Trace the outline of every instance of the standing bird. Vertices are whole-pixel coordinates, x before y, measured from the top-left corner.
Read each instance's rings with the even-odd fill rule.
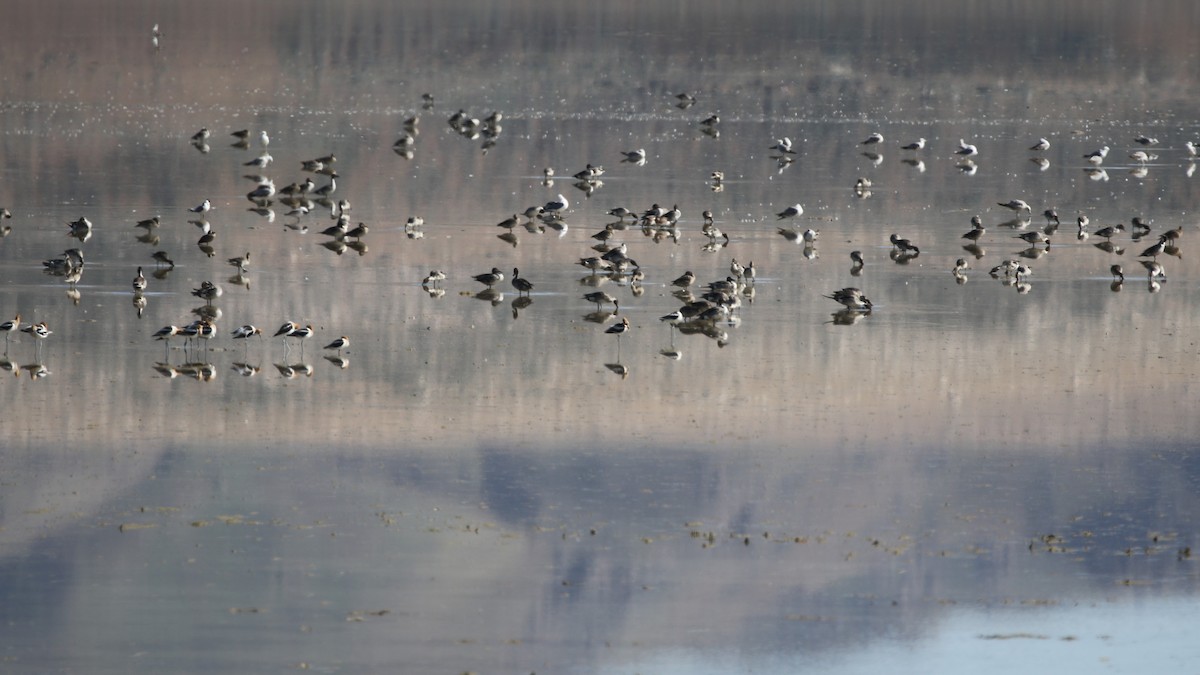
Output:
[[[1110,271],[1113,276],[1114,280],[1118,282],[1124,282],[1124,278],[1123,269],[1120,264],[1114,264],[1110,267]]]
[[[21,317],[19,313],[13,319],[0,324],[0,332],[5,332],[5,339],[7,344],[12,333],[20,329]]]
[[[1013,199],[1006,203],[997,202],[998,205],[1002,207],[1007,208],[1019,214],[1024,211],[1032,212],[1029,204],[1022,200],[1018,199]]]
[[[856,251],[851,251],[850,256],[852,263],[853,267],[857,268],[861,268],[865,265],[865,261],[861,252],[862,251],[854,250]]]
[[[881,133],[876,132],[873,133],[866,139],[859,144],[864,145],[872,145],[881,143],[885,140]]]
[[[196,206],[188,210],[191,212],[201,214],[209,212],[212,208],[211,203],[209,199],[204,199],[203,202]]]
[[[803,214],[803,208],[801,204],[798,203],[792,206],[791,206],[776,214],[778,220],[788,219],[796,217]]]
[[[526,279],[520,277],[518,268],[513,268],[513,277],[511,281],[512,286],[518,291],[518,297],[522,294],[528,295],[533,288],[533,284]]]
[[[606,329],[606,334],[614,334],[618,336],[618,338],[630,329],[630,323],[628,317],[622,317],[621,322],[613,325]]]
[[[486,285],[489,289],[504,279],[504,276],[500,270],[494,267],[491,271],[492,272],[475,275],[473,278],[480,283]]]
[[[234,330],[231,334],[233,339],[246,339],[258,335],[261,340],[262,330],[250,324],[246,324]]]
[[[639,149],[632,151],[623,151],[622,153],[624,157],[623,162],[630,163],[634,163],[640,166],[645,164],[646,158],[646,154],[645,149]]]
[[[842,304],[848,309],[855,310],[859,310],[863,309],[868,310],[872,309],[872,304],[870,300],[864,296],[861,290],[852,287],[848,287],[836,291],[830,295],[824,296]]]
[[[335,350],[340,354],[341,351],[349,346],[350,342],[348,336],[341,336],[324,347],[324,349],[331,350]]]
[[[46,339],[52,333],[45,321],[20,328],[21,332],[29,334],[40,341]]]
[[[246,272],[249,263],[250,253],[246,252],[244,256],[231,258],[227,260],[228,264],[237,267],[239,272],[243,273]]]
[[[137,269],[137,275],[132,282],[132,288],[137,292],[144,291],[147,285],[147,281],[143,274],[142,268],[140,265]]]
[[[907,144],[901,147],[902,150],[915,151],[920,150],[924,148],[926,143],[926,138],[919,138],[917,141]]]

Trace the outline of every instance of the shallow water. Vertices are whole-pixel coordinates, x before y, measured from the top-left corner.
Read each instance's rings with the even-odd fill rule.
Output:
[[[0,247],[0,317],[47,322],[55,333],[39,346],[20,333],[7,344],[0,503],[4,672],[320,671],[489,672],[922,672],[971,667],[1131,672],[1178,667],[1199,655],[1185,616],[1196,594],[1197,420],[1189,414],[1195,379],[1197,271],[1189,255],[1160,255],[1168,277],[1152,286],[1136,256],[1156,238],[1077,239],[1075,217],[1087,214],[1091,228],[1148,217],[1156,234],[1183,225],[1179,250],[1188,250],[1197,192],[1184,142],[1196,139],[1194,6],[1168,1],[1151,14],[1116,3],[920,3],[781,8],[765,3],[456,4],[262,3],[252,21],[241,4],[101,9],[52,1],[23,17],[1,49],[1,203],[14,213]],[[336,153],[337,193],[370,228],[358,249],[329,250],[327,208],[300,218],[250,212],[248,173],[302,182],[301,160]],[[657,321],[680,304],[669,281],[689,269],[703,282],[726,278],[731,259],[756,263],[758,278],[733,322],[690,336]],[[677,239],[620,231],[646,281],[591,279],[580,265],[615,205],[644,210],[655,202],[684,211]],[[150,339],[160,326],[191,322],[201,281],[221,284],[219,338],[195,350]],[[1048,206],[1064,220],[1023,287],[988,276],[989,268],[1030,248],[1014,235],[1043,227]],[[562,194],[572,202],[565,230],[517,228],[506,242],[496,222]],[[493,148],[453,131],[445,121],[456,110],[505,114]],[[73,288],[40,264],[74,245],[86,251],[85,274]],[[490,299],[472,276],[517,267],[536,287],[526,302],[504,281]],[[860,286],[876,307],[842,326],[827,293]],[[598,287],[617,297],[633,328],[619,339],[603,331],[618,318],[581,298]],[[272,165],[245,167],[259,149],[232,147],[231,130],[269,130]],[[208,197],[217,241],[207,258],[187,209]],[[269,336],[287,319],[316,328],[303,348]],[[392,151],[406,117],[421,115],[411,159]],[[607,169],[589,196],[568,177],[591,162]],[[987,225],[980,259],[962,249],[974,213]],[[1145,168],[1128,158],[1140,133],[1161,139]],[[887,237],[895,232],[920,244],[920,256],[896,259]],[[86,244],[67,238],[65,223],[85,215],[95,226]],[[786,135],[796,143],[795,161],[782,166],[767,148]],[[140,319],[130,284],[140,264],[150,276]],[[700,234],[701,210],[710,209],[729,243]],[[954,154],[960,138],[981,148],[973,170]],[[996,204],[1016,197],[1035,208],[1027,222]],[[887,137],[876,163],[859,143],[875,130]],[[444,295],[421,288],[429,269],[445,269]],[[790,239],[794,228],[821,230],[812,252]],[[267,337],[234,342],[230,330],[256,323]],[[1052,142],[1044,169],[1027,149],[1041,136]],[[224,260],[250,251],[252,264],[240,279]],[[1081,156],[1109,144],[1101,176]],[[800,201],[806,214],[789,225],[774,214]],[[204,153],[187,142],[201,125],[213,130]],[[353,341],[339,356],[320,348],[341,334]],[[646,148],[645,166],[621,162],[621,151]],[[960,256],[971,264],[961,285],[949,271]],[[171,253],[175,269],[155,268],[154,250]],[[699,121],[715,111],[720,134],[705,134]],[[163,225],[149,233],[133,224],[157,213]],[[920,136],[930,143],[915,155],[898,147]],[[851,274],[850,250],[867,258],[860,276]],[[687,110],[673,105],[682,90],[700,99]],[[156,51],[148,29],[156,20],[164,33]],[[1112,286],[1115,261],[1129,278]]]

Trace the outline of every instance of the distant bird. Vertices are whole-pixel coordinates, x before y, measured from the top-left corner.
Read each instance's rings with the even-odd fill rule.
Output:
[[[1103,147],[1090,153],[1083,155],[1083,158],[1087,160],[1091,163],[1097,165],[1103,162],[1109,151],[1109,146],[1103,146]]]
[[[972,229],[963,235],[961,237],[970,240],[968,241],[976,242],[981,238],[986,231],[981,219],[978,215],[972,217]]]
[[[1048,223],[1052,222],[1056,225],[1060,225],[1060,218],[1055,209],[1053,208],[1049,208],[1044,211],[1043,215]],[[1086,225],[1086,221],[1084,224]]]
[[[626,207],[620,206],[607,210],[607,215],[618,217],[619,219],[623,220],[627,217],[630,217],[636,220],[637,214]]]
[[[182,329],[173,325],[169,325],[161,328],[151,336],[156,340],[165,340],[169,341],[170,338],[180,334]]]
[[[246,272],[250,258],[250,253],[248,251],[242,256],[227,259],[227,263],[238,268],[239,272]]]
[[[1138,257],[1149,257],[1156,258],[1164,252],[1168,242],[1168,239],[1161,236],[1158,242],[1140,253]]]
[[[476,281],[485,285],[490,288],[504,279],[503,273],[497,268],[493,267],[490,272],[477,275],[473,277]]]
[[[630,329],[630,323],[628,317],[622,317],[621,322],[611,326],[606,329],[606,334],[616,334],[618,338]]]
[[[165,251],[156,251],[151,257],[159,264],[165,264],[172,268],[176,265],[174,262]]]
[[[346,336],[341,336],[325,346],[324,349],[329,350],[335,350],[339,353],[350,345],[350,339]]]
[[[201,129],[191,136],[191,141],[194,143],[202,143],[210,137],[211,133],[207,127],[202,127]]]
[[[20,328],[20,331],[29,334],[37,340],[43,340],[49,337],[53,333],[48,327],[47,322],[41,322]]]
[[[686,288],[694,284],[696,280],[696,276],[689,270],[672,281],[672,285],[679,287]]]
[[[971,157],[978,154],[978,150],[975,145],[966,143],[964,139],[960,139],[959,144],[959,148],[956,152],[956,154],[966,157]]]
[[[850,257],[852,261],[852,265],[859,268],[863,267],[865,264],[865,262],[861,251],[855,250],[850,252]]]
[[[206,301],[207,304],[211,305],[212,301],[224,294],[221,287],[207,280],[201,283],[201,288],[193,289],[191,294]]]
[[[446,275],[443,271],[437,270],[431,270],[427,276],[422,281],[422,286],[429,286],[438,284],[446,279]]]
[[[872,145],[881,143],[885,140],[881,133],[876,132],[873,133],[866,139],[859,144],[864,145]]]
[[[135,291],[143,291],[147,285],[147,281],[143,274],[142,268],[140,265],[137,269],[137,275],[132,282],[132,286]]]
[[[1111,226],[1106,226],[1095,231],[1095,235],[1106,239],[1110,239],[1118,233],[1124,231],[1125,227],[1123,224],[1119,223]]]
[[[893,233],[890,237],[890,241],[894,248],[898,249],[901,253],[909,252],[910,251],[919,255],[920,251],[918,247],[913,244],[910,240],[904,238],[900,238],[897,234]]]
[[[520,277],[518,268],[513,268],[513,277],[511,281],[512,286],[518,291],[518,295],[524,294],[528,295],[533,288],[533,284],[526,279]]]
[[[234,330],[231,334],[233,339],[246,339],[256,335],[261,338],[262,334],[262,330],[250,324],[246,324]]]
[[[1129,155],[1129,158],[1140,164],[1144,164],[1151,159],[1150,155],[1144,151],[1138,150]]]
[[[623,162],[631,163],[635,163],[640,165],[645,163],[646,159],[646,153],[644,149],[640,149],[632,151],[627,151],[621,152],[624,156]]]
[[[1004,203],[996,202],[999,206],[1010,209],[1019,214],[1022,211],[1032,212],[1030,205],[1024,201],[1019,199],[1014,199]]]
[[[268,147],[270,143],[270,139],[267,132],[264,130],[260,131],[259,138],[260,145],[264,148]]]
[[[1166,279],[1165,269],[1161,264],[1155,261],[1139,261],[1147,271],[1149,276],[1152,279],[1159,278]]]
[[[865,297],[860,289],[851,287],[847,287],[833,292],[831,295],[824,296],[837,302],[852,310],[871,309],[873,305],[869,299]]]
[[[1119,264],[1114,264],[1110,267],[1110,271],[1116,281],[1120,282],[1124,282],[1124,276],[1122,266]]]
[[[0,323],[0,332],[4,332],[6,343],[8,342],[12,333],[20,329],[21,317],[19,313],[14,318],[14,319]]]
[[[569,209],[570,202],[560,193],[556,200],[552,200],[548,202],[542,207],[544,211],[555,212],[565,211]]]
[[[1157,138],[1149,137],[1142,135],[1134,139],[1136,143],[1144,146],[1148,146],[1157,145],[1159,142]]]
[[[1049,243],[1050,239],[1044,235],[1042,231],[1036,230],[1023,233],[1014,237],[1021,239],[1030,244],[1036,244],[1044,242]]]
[[[718,125],[720,122],[720,118],[717,114],[713,113],[699,123],[704,126],[711,127]]]
[[[295,322],[287,321],[275,332],[273,337],[281,337],[279,336],[287,337],[292,332],[300,327]]]
[[[803,214],[803,208],[801,204],[798,203],[786,208],[782,211],[776,214],[778,220],[788,219],[796,217]]]
[[[922,137],[916,141],[905,145],[901,147],[902,150],[915,151],[919,150],[924,149],[926,143],[926,139]]]
[[[617,307],[618,303],[617,299],[604,291],[596,291],[585,294],[582,298],[590,302],[595,303],[598,307],[602,304],[610,303]]]
[[[956,275],[960,275],[968,268],[968,264],[966,260],[962,258],[958,258],[952,270],[952,274]]]
[[[809,228],[802,233],[802,237],[806,245],[814,244],[819,237],[820,231]]]
[[[777,140],[775,145],[771,146],[768,150],[775,150],[784,154],[796,154],[792,147],[792,141],[787,137]]]
[[[521,221],[520,215],[514,214],[510,217],[496,224],[498,227],[511,230],[517,226]]]
[[[1200,145],[1198,145],[1192,141],[1185,142],[1185,147],[1187,151],[1190,158],[1195,158],[1200,156]]]
[[[1041,138],[1034,145],[1030,146],[1029,150],[1036,152],[1044,152],[1050,148],[1050,142],[1045,138]]]

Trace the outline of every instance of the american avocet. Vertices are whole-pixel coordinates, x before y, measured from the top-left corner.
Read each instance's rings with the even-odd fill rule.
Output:
[[[630,323],[628,317],[622,317],[621,322],[608,327],[605,332],[608,334],[615,334],[619,337],[630,329]]]
[[[1050,148],[1050,143],[1045,137],[1039,138],[1038,142],[1033,145],[1029,147],[1029,150],[1035,152],[1044,152]]]
[[[884,141],[883,135],[877,132],[873,133],[866,139],[859,144],[864,145],[873,145],[881,143]]]
[[[170,338],[180,334],[182,330],[178,327],[173,325],[169,325],[161,328],[151,336],[156,340],[165,340],[169,341]]]
[[[485,285],[490,288],[504,279],[503,273],[497,268],[493,267],[490,272],[477,275],[473,277],[476,281]]]
[[[21,332],[29,334],[38,340],[43,340],[49,337],[52,333],[45,321],[20,328]]]
[[[135,291],[141,291],[145,289],[147,285],[147,281],[143,274],[142,268],[140,265],[137,269],[137,275],[132,282],[132,286]]]
[[[511,281],[512,286],[518,291],[518,295],[525,294],[529,294],[533,287],[533,284],[526,279],[520,277],[518,268],[513,268],[513,277]]]
[[[0,332],[4,332],[6,343],[8,342],[12,333],[20,329],[21,316],[18,312],[14,319],[0,323]]]
[[[281,325],[281,327],[274,333],[273,337],[278,337],[282,336],[286,338],[291,333],[299,328],[299,324],[289,321]]]
[[[233,339],[245,339],[258,335],[261,340],[262,334],[262,330],[250,324],[246,324],[235,329],[231,334]]]
[[[331,350],[335,350],[340,353],[342,349],[348,348],[350,341],[347,336],[341,336],[325,346],[324,349]]]
[[[682,311],[677,310],[669,314],[659,317],[659,320],[673,326],[677,325],[686,321],[687,320]]]
[[[803,208],[801,204],[798,203],[788,207],[776,214],[778,220],[793,218],[803,214]]]
[[[211,201],[208,199],[204,199],[203,202],[196,206],[189,209],[190,212],[195,213],[201,214],[209,212],[212,208]]]

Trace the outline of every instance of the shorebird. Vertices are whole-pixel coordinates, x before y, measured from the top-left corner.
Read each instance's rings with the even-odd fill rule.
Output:
[[[707,117],[699,123],[704,126],[711,127],[718,125],[720,122],[720,117],[716,113],[712,113]]]
[[[1124,282],[1124,276],[1122,266],[1119,264],[1114,264],[1110,267],[1110,271],[1115,280],[1119,282]]]
[[[1147,271],[1150,279],[1154,279],[1159,278],[1164,279],[1166,278],[1165,269],[1161,264],[1155,261],[1146,261],[1139,261]]]
[[[195,213],[201,214],[209,212],[212,208],[211,203],[209,199],[204,199],[203,202],[196,206],[189,209],[190,212]]]
[[[977,242],[982,237],[986,230],[982,223],[980,216],[976,215],[971,218],[972,228],[973,229],[962,235],[962,237],[972,242]]]
[[[1019,214],[1024,211],[1032,212],[1030,205],[1024,201],[1019,199],[1013,199],[1008,202],[1004,203],[997,202],[998,205],[1002,207],[1007,208]]]
[[[511,217],[497,223],[497,227],[511,230],[521,223],[521,217],[514,213]]]
[[[1043,215],[1048,223],[1053,222],[1056,226],[1061,224],[1059,216],[1054,208],[1049,208],[1044,211]],[[1086,219],[1084,223],[1086,226]]]
[[[182,333],[182,329],[173,325],[169,325],[161,328],[151,336],[156,340],[165,340],[169,342],[170,338]]]
[[[796,154],[792,147],[792,141],[787,137],[777,140],[775,145],[771,146],[768,150],[775,150],[784,154]]]
[[[856,250],[850,252],[850,257],[852,261],[852,265],[857,268],[862,268],[865,264],[865,262],[861,251]]]
[[[228,264],[237,267],[240,272],[246,273],[250,258],[250,253],[248,251],[242,256],[227,259]]]
[[[1106,157],[1109,151],[1109,146],[1103,146],[1103,147],[1090,153],[1083,155],[1083,158],[1087,160],[1090,164],[1098,165],[1102,163]]]
[[[1198,145],[1192,141],[1185,142],[1185,147],[1188,153],[1189,158],[1193,159],[1200,155],[1200,145]]]
[[[926,144],[926,139],[922,137],[916,141],[905,145],[901,147],[902,150],[915,151],[920,150],[924,148]]]
[[[233,339],[245,339],[258,335],[261,340],[262,330],[250,324],[246,324],[235,329],[231,334]]]
[[[737,262],[736,258],[732,258],[730,265],[730,271],[733,276],[738,278],[742,278],[744,276],[745,268],[744,266]]]
[[[635,163],[642,166],[646,160],[646,154],[645,149],[639,149],[632,151],[623,151],[622,154],[624,157],[623,162],[630,163]]]
[[[630,329],[630,323],[628,317],[622,317],[621,322],[611,326],[606,329],[606,334],[616,334],[618,338]]]
[[[137,269],[137,275],[132,282],[132,286],[135,291],[143,291],[147,285],[147,281],[143,274],[142,268],[140,265]]]
[[[820,232],[816,230],[809,228],[804,231],[802,235],[804,241],[806,245],[812,245],[819,238]]]
[[[210,281],[205,280],[198,289],[193,289],[191,293],[195,296],[205,300],[207,305],[211,305],[213,300],[219,297],[223,294],[221,287]]]
[[[518,268],[513,268],[513,277],[511,281],[512,286],[518,291],[518,297],[522,294],[528,295],[533,288],[533,284],[526,279],[520,277]]]
[[[968,264],[966,260],[962,258],[958,258],[952,270],[952,274],[956,275],[960,275],[968,268]]]
[[[615,307],[619,306],[616,298],[609,294],[603,291],[596,291],[585,294],[582,298],[589,302],[597,304],[597,310],[601,304],[608,303],[612,303]]]
[[[1044,152],[1050,148],[1050,142],[1045,138],[1039,138],[1038,142],[1031,146],[1030,146],[1029,150],[1036,152]]]
[[[966,143],[964,139],[960,139],[959,144],[959,148],[956,152],[956,154],[966,157],[974,156],[978,154],[978,150],[975,145]]]
[[[694,273],[689,270],[672,281],[672,285],[683,288],[689,287],[695,283],[696,277]]]
[[[885,140],[881,133],[876,132],[873,133],[866,139],[859,144],[864,145],[872,145],[881,143]]]
[[[6,343],[8,342],[12,333],[20,329],[21,316],[18,312],[14,319],[0,323],[0,332],[4,332]]]
[[[490,289],[497,283],[504,280],[504,274],[497,268],[493,267],[490,272],[477,275],[473,277],[476,281],[485,285]]]
[[[425,286],[436,285],[445,280],[446,276],[444,272],[439,270],[431,270],[427,276],[422,281],[422,285]]]
[[[1124,231],[1125,227],[1123,224],[1119,223],[1111,226],[1106,226],[1095,231],[1094,235],[1108,239],[1120,232]]]
[[[776,214],[778,220],[788,219],[796,217],[803,214],[803,208],[801,204],[798,203],[792,206],[791,206]]]
[[[46,339],[52,333],[45,321],[20,328],[20,331],[29,334],[40,341]]]
[[[848,309],[855,310],[864,309],[869,310],[873,307],[871,301],[863,295],[862,291],[857,288],[848,287],[833,292],[831,295],[823,296],[838,302],[843,305]]]
[[[1044,235],[1041,231],[1037,230],[1026,232],[1014,237],[1021,239],[1030,244],[1046,243],[1050,243],[1050,239]]]
[[[335,350],[340,354],[341,350],[347,348],[351,342],[347,336],[341,336],[324,347],[327,350]]]
[[[918,254],[920,253],[920,249],[909,240],[904,238],[900,238],[897,234],[893,233],[890,237],[890,241],[894,247],[902,253],[911,252]]]

